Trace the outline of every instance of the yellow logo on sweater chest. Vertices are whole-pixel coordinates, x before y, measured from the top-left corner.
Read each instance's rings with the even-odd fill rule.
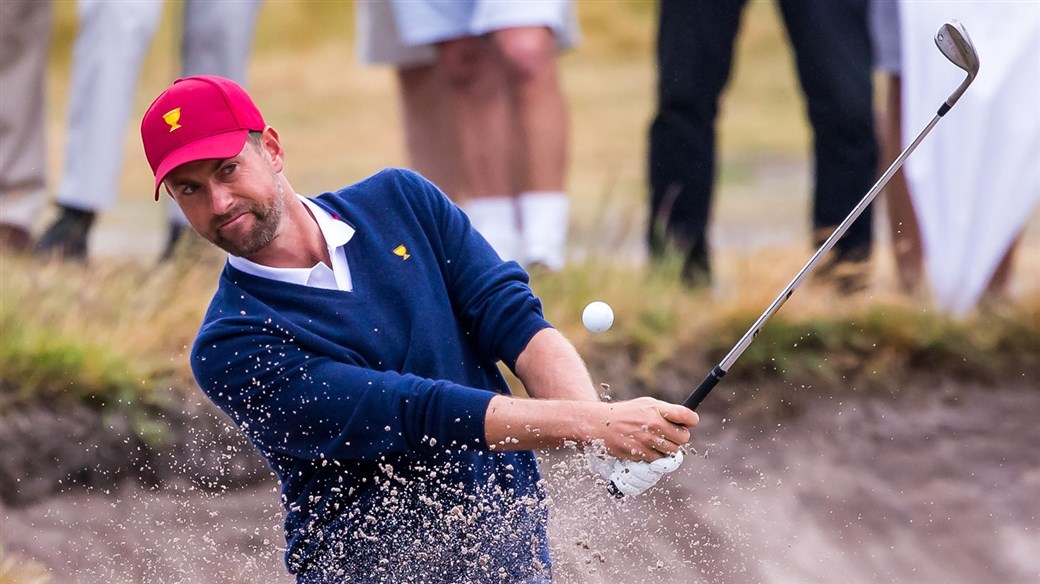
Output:
[[[393,250],[393,254],[400,256],[404,260],[409,259],[410,255],[407,251],[406,246],[402,244],[398,246]]]

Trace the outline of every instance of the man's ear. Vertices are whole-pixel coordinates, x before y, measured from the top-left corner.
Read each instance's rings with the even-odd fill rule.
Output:
[[[261,137],[261,148],[270,158],[274,167],[275,172],[282,172],[284,165],[284,150],[280,143],[279,135],[273,127],[267,126],[263,131]]]

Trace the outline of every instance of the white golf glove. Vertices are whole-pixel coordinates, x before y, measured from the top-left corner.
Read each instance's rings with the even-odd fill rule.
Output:
[[[623,461],[610,456],[593,453],[587,454],[588,464],[591,469],[613,485],[613,492],[631,496],[641,494],[656,484],[662,476],[678,469],[683,460],[683,454],[680,449],[676,454],[665,456],[652,462],[634,461]]]

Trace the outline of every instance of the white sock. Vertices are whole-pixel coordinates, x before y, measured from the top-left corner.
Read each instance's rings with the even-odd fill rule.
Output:
[[[517,224],[517,211],[515,199],[507,196],[493,196],[473,198],[466,202],[464,206],[465,211],[475,229],[483,236],[503,260],[520,260],[520,236]]]
[[[541,264],[553,271],[561,270],[564,266],[569,214],[569,199],[564,192],[525,192],[520,195],[519,203],[526,264]]]

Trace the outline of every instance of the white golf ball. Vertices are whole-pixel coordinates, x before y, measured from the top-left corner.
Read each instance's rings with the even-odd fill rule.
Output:
[[[600,301],[593,301],[584,308],[582,315],[582,321],[584,325],[590,332],[597,333],[601,333],[607,331],[612,325],[614,318],[613,310],[607,303]]]

